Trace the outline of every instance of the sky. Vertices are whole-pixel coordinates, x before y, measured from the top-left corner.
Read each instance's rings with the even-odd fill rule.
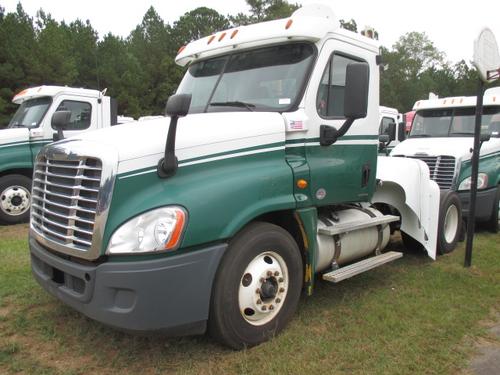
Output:
[[[377,1],[345,0],[293,0],[288,2],[305,5],[315,3],[329,4],[339,19],[349,20],[353,18],[358,23],[358,31],[368,25],[378,30],[380,43],[389,48],[404,34],[412,31],[425,32],[437,48],[445,53],[449,61],[456,62],[463,59],[468,62],[472,61],[473,42],[483,27],[490,27],[500,44],[500,0],[476,0],[472,2],[444,0],[392,1],[382,0]],[[56,20],[70,22],[78,18],[84,20],[88,19],[101,37],[109,32],[126,37],[135,26],[140,23],[144,14],[152,4],[165,22],[172,24],[183,14],[200,6],[212,8],[224,15],[248,12],[249,8],[244,0],[187,0],[177,1],[159,0],[137,1],[99,0],[20,0],[27,13],[34,16],[41,7],[46,13],[50,13]],[[18,0],[0,0],[0,5],[5,7],[7,12],[15,11]]]

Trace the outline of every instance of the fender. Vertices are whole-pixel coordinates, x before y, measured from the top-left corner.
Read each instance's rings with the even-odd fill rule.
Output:
[[[377,179],[381,181],[372,199],[372,203],[385,203],[397,209],[401,216],[401,230],[411,236],[424,246],[427,253],[432,259],[436,259],[437,233],[439,215],[440,193],[439,186],[430,179],[428,166],[422,160],[391,157],[378,157]]]

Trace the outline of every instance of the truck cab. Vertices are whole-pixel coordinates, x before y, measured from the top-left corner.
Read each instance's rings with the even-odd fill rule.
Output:
[[[384,106],[379,106],[379,114],[380,124],[379,131],[379,153],[382,155],[389,155],[393,148],[401,142],[406,139],[406,128],[403,115],[397,109]]]
[[[33,161],[42,147],[52,142],[57,131],[52,125],[52,116],[59,111],[69,111],[70,115],[67,125],[62,131],[65,138],[86,132],[108,127],[117,123],[116,106],[111,98],[96,90],[55,86],[42,86],[26,89],[15,95],[12,101],[20,106],[5,129],[0,130],[0,222],[4,224],[12,224],[26,221],[29,215],[31,179],[33,172]]]
[[[450,97],[416,101],[413,108],[416,112],[413,120],[412,127],[407,140],[400,144],[392,150],[391,156],[421,159],[428,164],[430,172],[430,177],[437,182],[441,190],[450,190],[458,192],[462,203],[463,217],[467,217],[469,203],[471,176],[471,162],[474,133],[476,97]],[[489,134],[489,139],[482,142],[479,161],[478,190],[476,208],[476,221],[483,222],[494,232],[498,232],[498,219],[500,187],[500,88],[487,89],[484,95],[484,106],[482,120],[482,134]]]
[[[379,105],[379,47],[375,41],[341,28],[329,6],[312,5],[298,10],[289,18],[224,30],[181,47],[175,61],[187,70],[175,96],[168,98],[165,117],[84,134],[44,147],[36,159],[30,227],[31,268],[36,281],[50,293],[82,313],[105,324],[132,332],[162,331],[171,334],[200,334],[207,331],[222,344],[239,349],[259,344],[281,331],[292,318],[302,292],[311,296],[318,278],[335,283],[402,257],[402,252],[384,251],[392,231],[398,228],[434,260],[438,253],[453,251],[458,231],[456,197],[451,193],[441,199],[438,185],[429,179],[428,166],[420,160],[378,157]]]

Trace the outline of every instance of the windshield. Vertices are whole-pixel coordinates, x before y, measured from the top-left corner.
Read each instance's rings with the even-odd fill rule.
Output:
[[[418,111],[415,115],[409,137],[474,137],[475,113],[475,107],[466,107],[468,108],[440,109],[433,109]],[[490,106],[483,109],[482,124],[482,132],[490,132],[492,137],[499,137],[500,129],[500,107],[492,107]]]
[[[22,127],[27,127],[29,128],[36,127],[39,125],[43,118],[52,101],[51,97],[42,97],[24,101],[19,107],[12,118],[8,126],[9,128]]]
[[[195,63],[189,67],[178,89],[177,94],[192,94],[190,113],[210,112],[231,110],[256,111],[285,111],[294,105],[304,87],[305,79],[314,58],[314,47],[309,44],[301,43],[274,46],[236,53]]]

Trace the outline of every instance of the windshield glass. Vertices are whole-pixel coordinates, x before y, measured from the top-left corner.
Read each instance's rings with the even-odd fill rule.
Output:
[[[20,127],[29,127],[27,128],[37,127],[40,123],[44,116],[51,103],[52,99],[49,97],[42,97],[24,101],[19,107],[12,118],[8,126],[9,128]]]
[[[302,43],[275,46],[246,51],[198,62],[190,66],[179,87],[177,94],[192,94],[190,113],[210,112],[234,110],[253,111],[284,111],[293,106],[301,93],[307,73],[314,57],[314,47],[309,44]]]
[[[475,114],[475,107],[467,107],[469,108],[439,109],[433,109],[418,111],[415,115],[409,137],[470,137],[474,136]],[[499,137],[500,129],[500,107],[492,107],[490,106],[483,109],[482,124],[482,132],[490,132],[492,137]]]

